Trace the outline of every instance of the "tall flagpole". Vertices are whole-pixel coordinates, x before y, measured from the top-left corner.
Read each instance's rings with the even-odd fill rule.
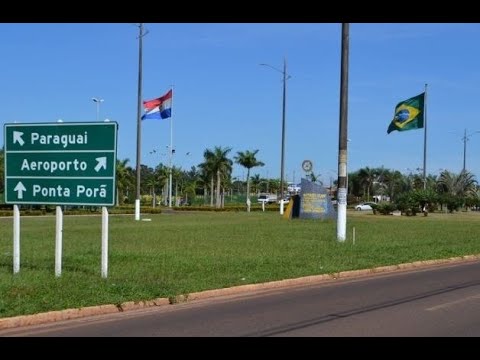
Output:
[[[426,166],[427,146],[427,84],[425,84],[424,103],[424,148],[423,169],[423,176],[424,190],[426,190],[426,183],[427,185],[426,176]]]
[[[170,124],[170,144],[169,171],[169,206],[171,209],[172,205],[172,171],[173,171],[172,167],[173,147],[173,120],[172,122],[173,116],[173,85],[171,85],[172,95],[171,105]]]
[[[135,220],[140,220],[140,183],[141,161],[141,112],[142,106],[141,102],[142,96],[142,46],[144,33],[143,32],[144,28],[143,23],[139,23],[139,61],[138,84],[138,92],[137,123],[137,145],[136,168],[136,189],[135,212]]]

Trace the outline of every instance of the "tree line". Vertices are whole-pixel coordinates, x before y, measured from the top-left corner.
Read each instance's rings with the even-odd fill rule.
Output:
[[[257,158],[259,150],[239,151],[232,156],[230,147],[215,146],[211,149],[206,149],[203,154],[203,162],[188,169],[175,166],[170,167],[160,162],[155,168],[141,165],[141,179],[140,188],[143,202],[147,204],[151,201],[154,203],[168,205],[168,182],[171,169],[172,175],[172,193],[175,197],[176,205],[188,204],[207,205],[217,208],[223,207],[226,201],[243,203],[254,194],[262,192],[280,193],[280,178],[264,178],[257,174],[251,174],[252,169],[266,165]],[[379,201],[386,200],[393,203],[405,201],[405,198],[419,198],[422,203],[445,205],[450,209],[457,209],[461,206],[479,206],[479,190],[478,183],[474,175],[469,170],[456,173],[444,169],[437,175],[430,174],[424,179],[419,169],[406,173],[382,167],[376,168],[365,167],[348,174],[348,205],[364,201]],[[136,194],[136,171],[129,163],[129,159],[117,159],[116,169],[117,183],[117,204],[121,205],[134,203]],[[0,149],[0,194],[4,194],[4,150]],[[234,164],[241,166],[247,170],[246,180],[231,176]],[[319,174],[310,173],[305,176],[311,181],[321,183]],[[336,179],[328,187],[335,198]]]

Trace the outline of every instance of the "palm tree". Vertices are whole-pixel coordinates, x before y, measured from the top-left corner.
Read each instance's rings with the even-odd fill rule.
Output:
[[[155,207],[156,199],[156,188],[158,184],[157,178],[156,178],[154,174],[152,174],[145,179],[144,178],[145,185],[149,187],[152,198],[152,207]]]
[[[187,203],[191,203],[194,199],[195,201],[197,187],[199,182],[200,182],[200,174],[196,167],[195,166],[191,166],[190,170],[186,171],[184,171],[184,181],[185,183],[184,187],[185,197],[185,202]],[[189,199],[189,195],[190,197],[190,202]]]
[[[235,162],[239,164],[247,169],[247,202],[249,202],[250,196],[250,169],[254,167],[262,166],[266,165],[263,162],[256,159],[256,154],[260,151],[257,149],[252,152],[248,150],[244,152],[240,151],[236,153],[238,154],[234,157]]]
[[[270,192],[273,193],[277,193],[280,189],[280,180],[279,178],[277,179],[270,179],[269,182]]]
[[[260,186],[262,181],[259,174],[254,174],[256,175],[251,176],[251,178],[247,179],[247,191],[248,195],[247,196],[249,195],[249,189],[248,191],[249,184],[250,182],[250,190],[253,192],[258,194],[260,191]]]
[[[375,179],[376,172],[375,169],[372,169],[368,167],[367,167],[360,169],[358,175],[361,183],[364,187],[364,190],[366,187],[367,195],[367,201],[371,200],[370,199],[370,189]]]
[[[221,208],[221,199],[220,195],[222,186],[222,176],[224,179],[230,177],[232,169],[233,162],[227,156],[232,149],[228,147],[224,148],[216,146],[213,150],[206,149],[204,153],[205,162],[199,165],[203,170],[207,172],[211,175],[212,183],[211,189],[213,194],[213,179],[214,173],[216,176],[216,208]],[[213,203],[213,197],[212,200]]]
[[[199,169],[200,169],[198,177],[197,185],[202,188],[203,188],[203,200],[204,204],[207,200],[208,194],[208,186],[210,179],[210,174],[206,171],[208,170],[203,167],[204,163],[198,165]]]
[[[169,205],[168,204],[168,186],[169,172],[169,168],[163,164],[161,163],[155,168],[154,175],[155,177],[158,182],[159,187],[162,189],[163,201],[165,206]]]
[[[124,202],[126,192],[130,186],[133,186],[133,169],[127,165],[130,159],[121,160],[117,159],[116,167],[117,187],[117,204],[122,205]]]
[[[179,206],[179,192],[181,195],[183,191],[184,175],[184,174],[181,168],[173,166],[172,169],[172,180],[175,184],[175,193],[174,191],[175,206]]]
[[[383,181],[386,187],[387,194],[392,202],[395,198],[396,194],[400,193],[402,190],[402,186],[404,178],[400,171],[396,170],[394,171],[386,170],[384,174],[383,175]]]
[[[463,197],[476,196],[477,190],[477,182],[474,175],[468,171],[463,170],[457,175],[445,170],[440,175],[437,183],[440,188],[441,192],[447,193],[454,196]]]
[[[205,184],[204,196],[206,192],[206,185],[210,179],[210,206],[213,207],[214,182],[215,171],[214,166],[213,160],[214,154],[209,148],[204,151],[204,162],[198,165],[201,170],[201,178]]]
[[[349,173],[348,173],[347,177],[348,189],[348,194],[354,195],[357,197],[361,196],[360,195],[361,183],[359,175],[359,170],[357,170],[357,171]]]

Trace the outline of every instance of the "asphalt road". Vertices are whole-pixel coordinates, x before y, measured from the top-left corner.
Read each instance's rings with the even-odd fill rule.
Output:
[[[111,337],[262,337],[266,336],[305,337],[353,336],[358,337],[415,337],[419,336],[438,337],[480,337],[480,261],[450,265],[443,265],[421,269],[365,276],[356,279],[332,280],[316,285],[300,286],[190,302],[126,312],[65,321],[57,323],[2,330],[0,336]]]

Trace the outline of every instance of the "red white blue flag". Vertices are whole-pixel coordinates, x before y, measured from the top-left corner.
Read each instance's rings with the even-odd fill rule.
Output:
[[[142,117],[141,120],[150,119],[158,119],[156,120],[165,119],[171,117],[172,97],[172,90],[169,90],[166,94],[160,97],[151,100],[143,101],[143,104],[145,109],[145,113]]]

